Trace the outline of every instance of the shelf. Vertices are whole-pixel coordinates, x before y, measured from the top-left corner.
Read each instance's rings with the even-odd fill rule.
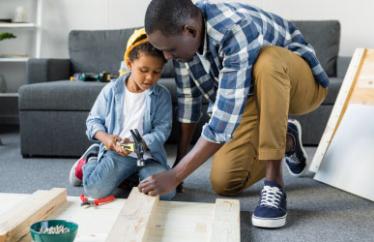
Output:
[[[27,57],[22,57],[4,58],[0,57],[0,62],[27,62],[29,58]]]
[[[18,99],[19,95],[18,93],[17,93],[0,93],[0,97],[17,97]]]
[[[36,28],[36,24],[32,23],[0,23],[0,28]]]

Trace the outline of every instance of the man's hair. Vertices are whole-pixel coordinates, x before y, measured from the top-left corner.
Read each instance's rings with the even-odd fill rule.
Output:
[[[145,29],[148,35],[156,31],[160,31],[163,35],[171,35],[180,33],[182,30],[186,20],[197,16],[199,9],[195,6],[191,0],[152,0],[147,9],[145,17]]]

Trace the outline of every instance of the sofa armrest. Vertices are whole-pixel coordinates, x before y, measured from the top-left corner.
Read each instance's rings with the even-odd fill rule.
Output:
[[[69,79],[70,73],[70,69],[71,64],[69,59],[48,59],[30,58],[27,63],[27,83],[32,84],[30,83],[35,83]]]
[[[350,63],[351,59],[351,57],[343,56],[339,56],[337,62],[337,77],[340,78],[344,78]]]

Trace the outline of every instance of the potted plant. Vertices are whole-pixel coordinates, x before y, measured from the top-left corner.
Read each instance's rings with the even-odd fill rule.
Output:
[[[16,37],[14,34],[6,32],[0,32],[0,41],[7,39],[17,38]]]

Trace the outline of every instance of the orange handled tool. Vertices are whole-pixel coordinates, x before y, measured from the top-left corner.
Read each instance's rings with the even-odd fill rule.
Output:
[[[81,202],[81,206],[86,208],[94,206],[94,207],[107,203],[114,201],[116,199],[114,195],[110,195],[106,197],[95,199],[91,200],[88,198],[83,194],[81,194],[80,197]]]

